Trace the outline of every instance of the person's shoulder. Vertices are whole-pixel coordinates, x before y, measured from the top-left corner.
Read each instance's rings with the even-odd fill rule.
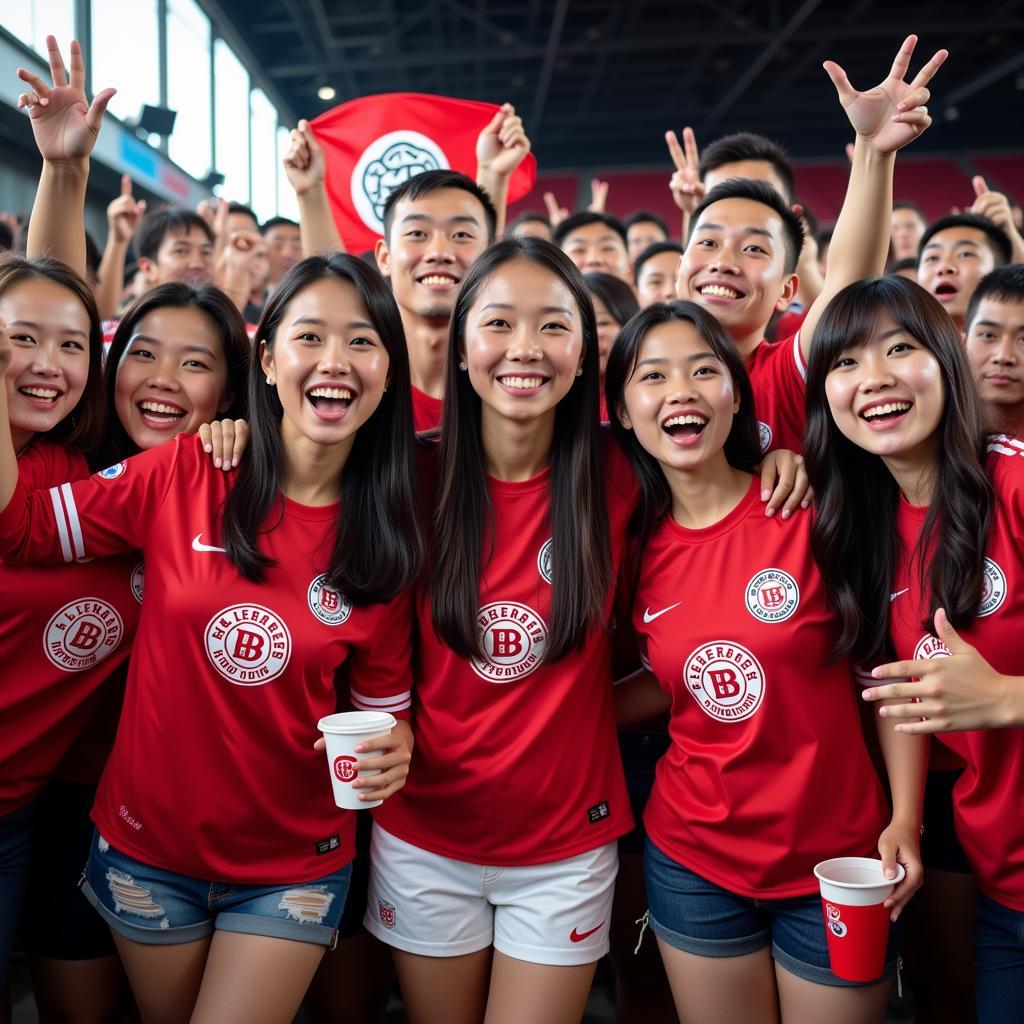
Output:
[[[1024,494],[1024,442],[1005,434],[989,435],[987,446],[987,469],[997,493],[1002,497],[1013,495],[1019,498]]]
[[[18,457],[19,475],[29,491],[83,479],[89,475],[90,471],[87,458],[81,451],[63,445],[42,441],[36,441]]]

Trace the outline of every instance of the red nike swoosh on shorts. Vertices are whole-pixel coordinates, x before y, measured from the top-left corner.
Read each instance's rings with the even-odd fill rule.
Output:
[[[570,935],[570,941],[577,943],[583,941],[597,931],[603,926],[604,922],[601,922],[598,926],[583,933],[582,934],[577,931],[575,927]]]

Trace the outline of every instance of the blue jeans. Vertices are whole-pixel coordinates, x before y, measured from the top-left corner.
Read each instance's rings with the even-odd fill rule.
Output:
[[[1024,1019],[1024,913],[1008,908],[979,892],[977,904],[975,928],[975,971],[977,1016],[979,1024],[1020,1024]]]
[[[852,982],[839,978],[831,971],[821,899],[817,894],[783,899],[754,899],[737,895],[699,876],[666,855],[648,837],[644,861],[650,928],[667,944],[697,956],[726,957],[746,955],[770,946],[773,959],[793,975],[815,983],[838,987],[860,987],[866,983]],[[892,976],[896,961],[894,929],[890,928],[885,970],[880,978],[865,984],[875,984]]]
[[[0,985],[6,978],[7,967],[19,923],[25,892],[31,856],[34,802],[0,817]]]
[[[322,878],[290,885],[253,885],[198,879],[139,862],[115,849],[96,831],[81,890],[114,932],[132,941],[149,944],[178,944],[206,937],[216,929],[308,942],[328,946],[332,945],[344,907],[351,874],[351,864]]]

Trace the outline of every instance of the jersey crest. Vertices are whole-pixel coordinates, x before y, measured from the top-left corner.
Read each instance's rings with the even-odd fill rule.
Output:
[[[116,649],[123,636],[123,622],[117,610],[107,602],[94,598],[83,598],[65,605],[51,618],[44,629],[43,644],[47,658],[59,669],[71,672],[87,670],[102,661]]]
[[[775,623],[787,620],[795,613],[799,604],[799,588],[794,578],[788,572],[770,567],[758,573],[748,582],[745,592],[745,600],[748,611],[756,618],[766,623]]]
[[[208,659],[221,676],[233,684],[245,686],[259,686],[271,681],[283,673],[289,662],[292,645],[290,633],[283,619],[268,608],[254,604],[235,604],[224,609],[212,617],[205,630],[205,646]]]
[[[940,657],[950,657],[950,652],[944,643],[932,634],[926,634],[920,639],[915,648],[914,655],[912,660],[922,660]]]
[[[127,467],[125,462],[119,462],[102,470],[98,471],[96,475],[105,480],[113,480],[118,478],[125,473]]]
[[[538,571],[542,579],[546,581],[549,585],[553,583],[552,574],[551,558],[552,546],[552,539],[550,538],[543,543],[538,554],[537,565]]]
[[[350,617],[352,605],[337,589],[330,585],[327,574],[321,574],[313,579],[307,591],[307,597],[309,608],[319,620],[329,625],[341,625]]]
[[[984,558],[984,576],[982,597],[977,613],[979,617],[984,617],[992,614],[999,609],[1005,600],[1007,588],[1006,577],[999,565],[990,558]]]
[[[493,683],[504,684],[514,682],[526,677],[539,666],[547,640],[546,624],[539,614],[525,604],[498,601],[490,603],[480,608],[477,617],[477,628],[485,654],[485,658],[475,657],[471,659],[472,668],[482,678]]]
[[[132,594],[136,601],[141,604],[143,600],[144,584],[144,561],[140,561],[133,569],[131,574],[130,583]]]
[[[706,643],[694,650],[685,662],[683,672],[686,688],[704,712],[714,719],[725,722],[737,722],[751,717],[759,708],[764,698],[765,684],[764,671],[755,656],[745,646],[729,641],[722,640]]]

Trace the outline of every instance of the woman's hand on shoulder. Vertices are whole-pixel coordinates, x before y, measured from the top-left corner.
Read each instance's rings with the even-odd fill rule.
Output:
[[[197,431],[205,451],[212,456],[214,467],[228,471],[237,467],[248,444],[250,431],[247,421],[243,419],[225,419],[202,424]]]
[[[785,449],[778,449],[766,453],[760,466],[762,488],[761,498],[766,504],[765,514],[772,517],[781,507],[783,520],[789,518],[797,508],[806,509],[811,505],[814,496],[807,475],[802,456]]]

